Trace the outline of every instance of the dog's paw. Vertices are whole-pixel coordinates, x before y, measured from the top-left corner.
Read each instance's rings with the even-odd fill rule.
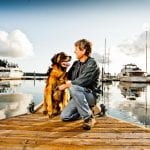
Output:
[[[48,111],[43,111],[43,115],[47,115],[48,113]]]
[[[54,117],[54,114],[48,114],[48,118],[51,119]]]
[[[52,117],[52,115],[48,115],[48,118],[51,119]]]

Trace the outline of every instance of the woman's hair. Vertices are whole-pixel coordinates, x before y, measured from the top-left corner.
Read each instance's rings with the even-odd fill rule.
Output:
[[[80,39],[82,40],[79,40],[75,42],[75,46],[78,46],[81,51],[85,49],[86,51],[85,50],[85,55],[89,56],[91,54],[92,50],[92,43],[89,41],[85,39]]]

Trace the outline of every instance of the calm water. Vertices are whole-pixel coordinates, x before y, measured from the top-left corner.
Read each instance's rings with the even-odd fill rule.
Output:
[[[102,97],[101,95],[100,102],[101,103],[105,103],[106,106],[108,110],[107,113],[112,116],[120,119],[141,125],[145,127],[150,128],[150,85],[148,84],[128,83],[113,82],[112,84],[104,84],[104,88],[103,89],[104,93]]]
[[[38,81],[40,80],[33,81],[35,80],[13,80],[9,81],[0,81],[0,119],[2,119],[23,114],[28,112],[29,103],[34,102],[36,106],[37,105],[42,101],[43,97],[43,92],[45,84],[45,81],[42,80]]]
[[[104,103],[108,109],[107,114],[111,115],[111,116],[141,125],[142,125],[149,128],[150,126],[150,85],[146,84],[130,84],[124,83],[114,82],[111,84],[104,84],[104,92],[103,96],[100,97],[100,103]],[[45,81],[41,80],[35,80],[37,81],[29,80],[14,80],[10,81],[0,81],[0,119],[2,119],[22,114],[26,113],[28,111],[28,107],[31,102],[34,101],[35,105],[38,105],[43,99],[43,92],[45,84]]]

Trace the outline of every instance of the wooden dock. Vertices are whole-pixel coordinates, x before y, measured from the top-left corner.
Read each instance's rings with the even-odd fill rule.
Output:
[[[38,150],[98,150],[102,149],[117,150],[125,149],[130,150],[138,149],[143,150],[150,150],[150,130],[116,119],[107,116],[103,117],[96,118],[97,122],[95,126],[91,130],[87,131],[82,129],[82,120],[71,122],[62,122],[58,116],[53,118],[54,119],[49,119],[40,112],[36,112],[38,113],[32,114],[24,115],[3,120],[0,121],[0,149],[3,150],[33,150],[31,149]]]

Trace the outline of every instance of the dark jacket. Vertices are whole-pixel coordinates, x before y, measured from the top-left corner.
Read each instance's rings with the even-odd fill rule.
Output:
[[[86,62],[83,63],[79,61],[80,60],[74,62],[72,66],[68,72],[68,79],[72,81],[72,84],[81,86],[86,88],[93,93],[94,96],[98,97],[101,92],[100,87],[100,70],[98,65],[94,59],[94,58],[89,57],[86,61]]]

